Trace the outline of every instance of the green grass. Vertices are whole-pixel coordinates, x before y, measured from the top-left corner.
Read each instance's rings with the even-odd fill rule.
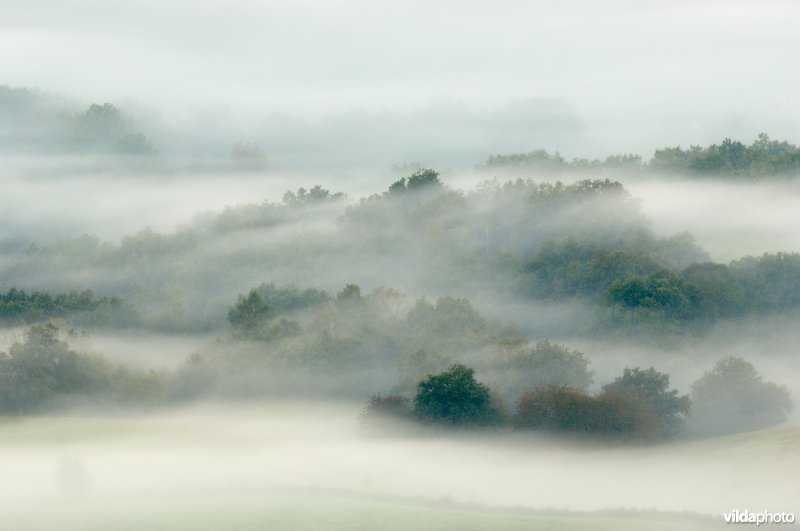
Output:
[[[80,502],[72,504],[58,503],[5,510],[0,510],[0,525],[5,529],[24,529],[28,531],[138,531],[159,530],[182,531],[243,530],[400,530],[537,530],[560,531],[695,531],[718,528],[713,523],[668,521],[657,519],[593,516],[548,516],[450,509],[329,496],[323,497],[263,496],[240,496],[235,499],[225,498],[204,498],[173,500],[168,502],[146,501],[105,503],[91,505]]]

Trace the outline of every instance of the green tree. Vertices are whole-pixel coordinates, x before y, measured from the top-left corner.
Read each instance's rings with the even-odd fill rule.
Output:
[[[389,189],[389,193],[393,195],[401,194],[408,191],[428,189],[441,187],[442,183],[439,179],[439,172],[429,168],[424,168],[416,171],[408,177],[404,177],[390,185]]]
[[[426,423],[457,427],[464,426],[478,426],[496,424],[500,419],[500,413],[492,403],[489,388],[475,379],[474,370],[457,363],[443,373],[429,376],[418,384],[417,393],[414,399],[413,415],[419,420]]]
[[[339,192],[332,193],[328,190],[323,188],[319,185],[316,185],[308,190],[302,187],[298,188],[297,192],[287,191],[283,197],[283,201],[288,205],[302,205],[323,203],[324,202],[341,200],[347,198],[346,194]]]
[[[358,304],[363,302],[363,298],[361,294],[361,290],[359,286],[355,284],[347,284],[336,296],[336,302],[340,304]]]
[[[660,319],[679,321],[688,321],[700,316],[701,292],[694,286],[689,284],[682,278],[666,270],[662,270],[645,277],[633,277],[626,280],[613,283],[607,290],[605,295],[606,303],[624,312],[638,310],[644,314],[651,314]]]
[[[245,333],[250,333],[254,331],[264,323],[267,318],[271,316],[271,310],[256,289],[251,289],[247,296],[239,295],[238,302],[228,311],[228,320],[232,326]]]

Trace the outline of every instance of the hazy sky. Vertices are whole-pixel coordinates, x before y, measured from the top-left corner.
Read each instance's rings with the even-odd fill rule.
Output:
[[[795,66],[800,45],[800,3],[793,0],[736,1],[732,0],[563,0],[429,1],[189,0],[4,0],[0,6],[0,84],[41,87],[87,102],[109,101],[156,110],[168,120],[186,120],[200,111],[228,115],[234,120],[255,122],[277,112],[312,120],[331,121],[330,116],[361,112],[420,115],[441,104],[491,117],[519,101],[531,99],[571,110],[581,125],[579,139],[560,147],[569,156],[597,156],[611,152],[636,151],[648,157],[657,145],[716,142],[724,135],[750,141],[759,130],[796,142],[800,140],[800,106],[794,101],[800,88],[800,71]]]

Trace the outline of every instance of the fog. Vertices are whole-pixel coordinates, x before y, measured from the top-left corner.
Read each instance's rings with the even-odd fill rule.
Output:
[[[791,65],[798,39],[794,23],[800,13],[795,2],[780,0],[761,2],[632,2],[627,0],[550,2],[455,3],[448,0],[424,3],[390,2],[377,6],[358,0],[330,4],[323,2],[118,2],[112,7],[97,1],[77,0],[60,3],[57,11],[40,2],[12,1],[5,3],[0,61],[4,84],[44,88],[84,102],[110,101],[203,137],[211,121],[216,129],[255,130],[277,113],[288,117],[283,122],[321,124],[322,133],[302,132],[308,157],[345,137],[364,138],[361,116],[398,116],[396,137],[431,139],[433,123],[454,139],[473,133],[492,140],[492,116],[516,101],[554,101],[573,110],[572,122],[584,125],[541,145],[543,126],[525,125],[510,150],[538,147],[559,149],[571,156],[600,156],[612,152],[647,153],[662,145],[705,144],[723,137],[750,138],[763,129],[780,138],[797,136],[797,107],[792,104],[800,78]],[[432,115],[424,109],[442,99],[456,102],[459,116],[484,122],[484,127],[463,127],[463,120],[440,117],[419,123],[415,115]],[[423,142],[411,143],[411,158],[431,152]],[[273,136],[263,134],[253,140],[269,151]],[[365,147],[356,142],[348,151],[371,149],[382,145],[372,141]],[[198,129],[196,116],[216,116]],[[331,148],[327,155],[343,157]]]
[[[399,528],[485,528],[710,529],[731,509],[798,511],[800,336],[800,128],[797,2],[580,0],[475,2],[258,1],[40,1],[4,0],[0,15],[0,466],[0,527],[103,529],[111,522],[133,528],[291,527],[330,510],[331,528],[380,527],[398,513]],[[470,391],[445,399],[427,390],[455,378]],[[212,512],[245,520],[213,521]]]
[[[206,406],[155,415],[115,418],[84,416],[62,419],[34,419],[3,428],[8,432],[0,446],[5,480],[0,493],[4,504],[38,501],[52,503],[63,495],[56,481],[61,456],[79,458],[91,483],[84,500],[96,504],[113,503],[115,499],[178,500],[187,495],[200,498],[211,493],[223,497],[262,491],[267,498],[317,489],[337,495],[379,496],[392,495],[418,501],[448,499],[458,503],[525,508],[555,508],[583,511],[622,507],[717,514],[736,506],[796,508],[796,472],[800,457],[786,438],[795,436],[796,428],[776,431],[770,439],[741,436],[711,443],[684,443],[648,448],[616,448],[499,433],[448,436],[432,432],[409,436],[371,434],[358,427],[358,406],[302,403],[265,406]]]
[[[37,522],[48,514],[81,521],[64,507],[81,507],[81,519],[138,521],[129,507],[140,507],[149,518],[164,519],[178,510],[199,511],[198,500],[242,516],[266,503],[273,515],[287,510],[289,522],[311,517],[331,503],[344,512],[350,504],[372,503],[387,507],[432,507],[437,510],[520,512],[556,509],[584,514],[621,507],[643,511],[688,512],[714,516],[737,507],[796,510],[797,410],[782,427],[696,442],[685,438],[652,446],[605,444],[502,429],[485,433],[437,433],[406,426],[382,435],[363,431],[358,416],[369,393],[392,392],[397,370],[391,365],[357,374],[330,370],[324,375],[291,375],[271,365],[229,373],[230,383],[215,392],[242,396],[286,380],[309,391],[307,397],[358,393],[362,401],[333,406],[330,401],[247,403],[127,412],[100,408],[42,417],[3,418],[0,464],[9,480],[0,485],[0,520]],[[596,392],[630,366],[653,367],[670,375],[670,384],[682,394],[722,356],[732,355],[751,360],[765,379],[787,387],[795,401],[800,394],[800,367],[796,354],[796,314],[721,322],[701,338],[678,345],[643,345],[639,339],[600,339],[576,330],[575,323],[592,321],[592,309],[581,301],[523,301],[506,293],[420,280],[425,258],[407,261],[402,246],[364,260],[342,217],[359,196],[381,191],[394,177],[387,171],[369,192],[358,192],[368,184],[341,182],[352,199],[342,204],[323,205],[281,218],[280,223],[208,236],[226,206],[279,201],[283,191],[312,183],[274,176],[210,176],[191,183],[180,177],[164,180],[76,178],[65,184],[48,176],[32,183],[12,181],[5,196],[4,223],[23,242],[8,249],[7,285],[30,289],[94,289],[103,294],[123,293],[151,318],[145,329],[90,329],[87,338],[69,341],[74,348],[100,353],[113,363],[168,372],[179,370],[192,353],[215,356],[214,338],[225,334],[225,315],[238,293],[268,281],[337,290],[347,281],[360,283],[365,291],[381,286],[400,287],[406,296],[395,311],[403,316],[418,295],[471,294],[476,308],[485,316],[512,325],[533,342],[545,338],[587,354],[594,377],[591,389]],[[647,220],[657,238],[688,229],[713,259],[722,262],[767,252],[797,249],[795,185],[643,180],[626,183],[637,209],[631,223]],[[86,231],[118,246],[146,225],[164,233],[204,227],[202,246],[151,256],[149,278],[123,264],[99,262],[34,260],[35,268],[16,267],[17,249],[31,243],[47,246]],[[193,332],[179,324],[160,333],[162,311],[178,302],[186,309],[187,322],[215,322],[211,329]],[[57,480],[65,458],[77,459],[90,486],[72,493]],[[570,210],[530,229],[533,242],[583,221]],[[20,217],[20,201],[38,185],[47,190],[34,211]],[[460,354],[478,367],[478,376],[489,383],[491,372],[480,368],[486,352],[479,350]],[[468,190],[481,176],[452,172],[449,180]],[[6,332],[0,352],[24,338],[24,329]],[[312,314],[294,317],[310,329],[318,318]],[[284,255],[312,256],[325,248],[324,262]],[[133,288],[132,278],[152,283],[147,289]],[[455,210],[443,216],[455,224],[463,222]],[[200,273],[185,265],[194,263],[213,271]],[[162,292],[157,286],[161,278],[172,278]],[[493,220],[494,212],[472,212]]]
[[[31,165],[37,165],[38,161],[17,165],[7,165],[8,176],[4,180],[4,193],[0,201],[3,231],[0,238],[7,245],[25,246],[30,243],[51,243],[59,238],[84,234],[94,234],[107,241],[117,241],[146,227],[161,232],[171,232],[190,223],[198,216],[211,212],[217,213],[226,207],[262,201],[279,202],[287,190],[319,184],[335,187],[338,183],[335,177],[323,174],[318,178],[311,174],[298,175],[273,173],[240,175],[220,174],[205,175],[197,178],[130,175],[116,175],[102,172],[98,175],[48,176],[32,175]],[[49,161],[53,167],[68,167],[75,159]]]
[[[716,261],[726,262],[744,256],[800,249],[800,213],[797,207],[800,197],[800,189],[796,182],[784,183],[735,183],[715,181],[689,181],[680,180],[628,180],[626,185],[634,195],[640,198],[643,211],[652,222],[656,231],[666,233],[689,231]]]

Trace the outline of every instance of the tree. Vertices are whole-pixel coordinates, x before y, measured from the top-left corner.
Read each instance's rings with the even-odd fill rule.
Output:
[[[648,369],[635,368],[631,369],[626,367],[622,376],[618,377],[611,383],[603,387],[603,393],[609,393],[615,391],[633,394],[650,407],[659,420],[661,427],[660,432],[663,437],[673,436],[680,432],[684,425],[685,417],[689,412],[691,401],[687,395],[679,396],[678,391],[674,389],[669,390],[669,375],[658,371],[652,367]]]
[[[441,186],[441,182],[439,179],[439,172],[429,168],[426,168],[415,171],[408,179],[407,186],[408,190],[420,189],[428,187],[437,187]]]
[[[248,333],[252,332],[260,326],[267,318],[271,316],[271,311],[256,289],[251,289],[247,296],[239,295],[236,305],[229,310],[228,315],[228,321],[236,328],[243,332]]]
[[[81,394],[86,395],[107,390],[111,384],[111,375],[109,365],[104,358],[79,353],[71,349],[68,344],[58,338],[59,329],[52,324],[31,326],[26,334],[26,342],[12,345],[7,354],[0,353],[0,408],[6,412],[23,414],[36,411],[49,405],[56,397]]]
[[[424,298],[418,299],[406,316],[405,325],[409,337],[417,348],[427,348],[445,353],[461,348],[466,348],[488,341],[488,323],[474,308],[469,300],[465,298],[441,297],[433,304]]]
[[[439,172],[428,168],[424,168],[416,171],[408,177],[404,177],[390,185],[389,189],[389,193],[394,195],[403,193],[408,191],[428,189],[441,187],[442,183],[439,179]]]
[[[533,388],[553,382],[572,386],[579,389],[587,388],[592,383],[592,371],[588,370],[589,360],[580,352],[543,340],[532,346],[526,342],[506,346],[499,351],[501,355],[496,363],[499,380],[498,386],[506,399],[516,400],[524,390]]]
[[[371,396],[361,415],[363,420],[372,421],[407,419],[409,417],[411,410],[408,398],[397,395],[384,395],[378,394]]]
[[[692,384],[692,396],[693,408],[690,420],[693,431],[707,435],[717,435],[763,428],[784,422],[791,411],[793,406],[789,392],[785,387],[764,380],[752,364],[740,357],[728,356],[719,360],[713,368]]]
[[[584,422],[591,397],[580,389],[570,386],[553,382],[527,390],[520,397],[517,403],[517,409],[514,419],[514,425],[519,428],[542,429],[560,431],[574,431],[585,429]]]
[[[460,364],[455,364],[443,373],[429,376],[418,384],[417,393],[414,399],[413,415],[422,422],[447,426],[477,426],[494,424],[500,421],[500,413],[492,403],[489,388],[475,379],[474,370]]]
[[[347,284],[336,296],[336,302],[340,304],[358,304],[363,302],[363,298],[361,294],[361,290],[359,286],[355,284]]]
[[[662,270],[645,277],[633,277],[623,281],[614,282],[607,290],[605,296],[608,304],[619,308],[632,310],[639,309],[652,313],[668,320],[687,321],[700,316],[700,307],[701,295],[698,289],[688,284],[680,277],[666,270]]]
[[[424,349],[419,349],[398,362],[398,371],[399,375],[398,386],[399,390],[405,392],[409,391],[413,392],[420,381],[430,375],[439,373],[447,369],[452,363],[451,358],[435,351],[428,351]]]
[[[734,279],[742,288],[751,311],[781,311],[792,310],[800,307],[800,253],[782,253],[770,254],[766,253],[760,257],[746,257],[731,263],[730,270]]]
[[[747,312],[747,306],[742,288],[736,283],[727,265],[706,262],[700,264],[696,263],[689,266],[681,273],[682,278],[691,286],[695,288],[700,294],[699,305],[700,316],[704,319],[713,320]]]
[[[339,192],[332,193],[328,190],[323,188],[319,185],[316,185],[308,190],[302,187],[298,188],[296,192],[290,190],[285,193],[283,197],[284,203],[288,205],[304,205],[317,204],[332,201],[336,201],[346,199],[346,194]]]
[[[517,410],[512,421],[517,428],[534,429],[589,435],[594,437],[641,440],[657,440],[661,435],[659,431],[660,425],[652,409],[636,394],[615,389],[608,389],[595,396],[588,395],[585,391],[568,385],[563,385],[552,382],[546,385],[527,390],[517,401]]]

